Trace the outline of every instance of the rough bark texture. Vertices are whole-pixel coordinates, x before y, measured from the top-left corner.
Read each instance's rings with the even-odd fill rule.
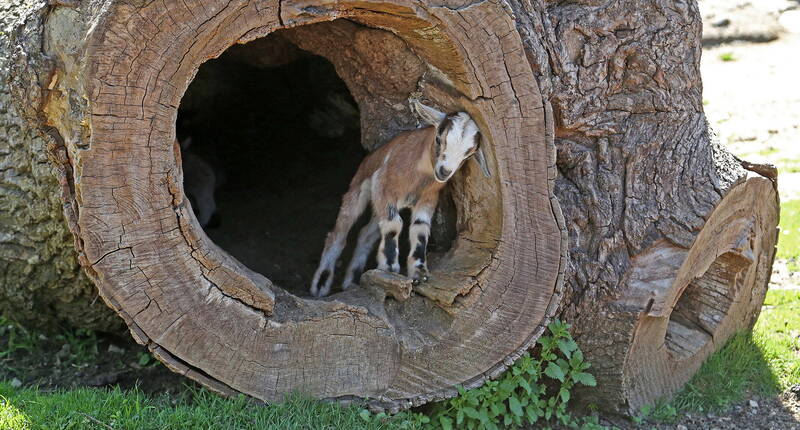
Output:
[[[751,327],[763,301],[776,244],[777,198],[773,182],[757,177],[746,182],[747,171],[711,137],[702,107],[702,88],[699,69],[701,24],[696,2],[606,1],[514,3],[519,28],[544,97],[552,102],[559,169],[556,194],[564,212],[570,243],[570,258],[560,316],[573,324],[573,331],[598,377],[598,387],[583,393],[583,401],[621,412],[636,412],[640,406],[675,391],[685,383],[712,350],[721,346],[733,331],[721,327],[729,323],[740,329]],[[698,238],[707,230],[734,228],[738,222],[752,223],[736,232],[752,240],[751,250],[733,251],[748,253],[747,276],[747,311],[729,311],[726,322],[715,328],[712,347],[702,348],[678,361],[665,354],[665,331],[671,308],[692,277],[703,277],[707,266],[686,256],[707,253],[715,258],[736,246],[721,243],[720,250]],[[649,279],[647,298],[664,301],[665,308],[655,312],[649,299],[630,304],[635,273],[673,271],[682,265],[695,268],[682,280],[674,273],[665,274],[658,284]],[[732,225],[705,225],[717,208],[735,204],[726,199],[752,201],[727,221]],[[676,250],[674,268],[661,258],[647,259],[661,247]],[[655,316],[662,329],[648,332],[642,327],[652,326]],[[726,299],[738,298],[739,291],[732,288]],[[728,274],[739,274],[740,267],[730,267]]]
[[[21,66],[11,61],[25,61],[19,57],[25,50],[35,50],[41,43],[41,3],[33,0],[16,4],[7,1],[0,4],[0,313],[26,325],[53,330],[61,326],[81,327],[115,332],[123,327],[116,315],[99,300],[96,288],[80,270],[75,253],[74,239],[66,227],[60,194],[64,176],[47,158],[55,153],[55,141],[49,136],[43,136],[34,122],[26,121],[11,100],[10,80],[16,80],[22,87],[29,84],[18,81],[25,78],[11,72]],[[34,111],[39,102],[35,91],[26,103]],[[27,34],[24,38],[15,37],[15,44],[10,39],[20,33]],[[41,65],[33,61],[29,66],[35,68]]]
[[[295,388],[323,397],[371,396],[379,406],[402,407],[453,394],[453,384],[477,385],[501,371],[540,334],[543,323],[554,313],[569,321],[598,378],[598,388],[581,393],[582,400],[624,413],[675,391],[730,334],[753,323],[765,293],[776,241],[777,201],[773,180],[749,176],[741,164],[711,139],[703,112],[699,71],[701,16],[695,3],[649,0],[544,2],[540,0],[419,2],[397,0],[359,2],[297,1],[92,1],[50,8],[38,3],[13,8],[6,25],[28,25],[14,36],[14,64],[29,64],[15,75],[16,100],[26,111],[25,135],[33,137],[31,123],[51,132],[52,186],[37,186],[51,203],[59,191],[81,263],[99,287],[101,295],[125,319],[135,337],[171,367],[222,392],[243,392],[270,401]],[[496,180],[484,181],[472,167],[456,179],[452,195],[459,215],[459,235],[454,248],[434,270],[436,280],[402,303],[364,290],[350,291],[323,302],[294,297],[235,261],[204,236],[182,195],[179,153],[173,146],[176,106],[200,63],[235,44],[278,33],[284,38],[331,61],[361,107],[362,143],[370,149],[414,122],[406,100],[421,96],[449,109],[466,109],[477,119],[487,140]],[[70,261],[59,217],[46,218],[60,239],[59,261]],[[33,270],[33,262],[13,260],[18,270]],[[36,139],[29,137],[20,151],[36,151]],[[21,122],[12,113],[0,120]]]

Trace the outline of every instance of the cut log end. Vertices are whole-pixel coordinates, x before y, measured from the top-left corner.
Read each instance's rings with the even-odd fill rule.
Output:
[[[81,169],[81,179],[74,187],[78,241],[101,292],[135,330],[138,338],[172,368],[222,393],[241,392],[265,401],[280,401],[287,392],[300,391],[322,398],[372,398],[378,407],[394,409],[454,395],[456,385],[475,386],[496,375],[535,341],[554,309],[562,283],[565,241],[552,191],[555,173],[552,167],[553,141],[546,138],[543,102],[523,48],[513,19],[501,5],[484,1],[459,11],[418,1],[394,0],[379,3],[292,1],[277,3],[208,1],[205,10],[217,9],[212,17],[187,8],[184,1],[111,2],[89,34],[85,68],[92,140],[68,159]],[[177,106],[201,64],[232,46],[259,39],[257,59],[238,46],[229,58],[256,68],[288,63],[310,52],[329,60],[359,106],[362,146],[373,148],[401,130],[417,126],[407,101],[418,97],[449,110],[467,110],[479,124],[495,177],[488,179],[468,163],[449,184],[458,228],[451,247],[429,263],[436,289],[412,294],[412,282],[398,275],[369,272],[362,277],[363,286],[317,300],[296,295],[238,261],[204,234],[185,195],[180,150],[175,143]],[[63,135],[81,135],[65,128]],[[272,246],[266,238],[258,246]]]

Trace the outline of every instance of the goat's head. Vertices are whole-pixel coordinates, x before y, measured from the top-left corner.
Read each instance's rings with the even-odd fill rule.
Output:
[[[474,156],[486,178],[491,176],[481,144],[481,134],[477,125],[466,112],[455,112],[446,114],[419,102],[415,100],[414,104],[417,111],[424,121],[436,127],[436,134],[433,150],[434,178],[439,182],[447,182],[460,167],[467,158]]]

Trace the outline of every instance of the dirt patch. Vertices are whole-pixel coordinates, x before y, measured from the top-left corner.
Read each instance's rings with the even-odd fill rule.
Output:
[[[800,197],[800,114],[800,84],[797,72],[800,68],[800,58],[796,54],[800,49],[800,34],[788,33],[772,43],[735,43],[716,46],[703,50],[702,64],[704,108],[712,128],[722,143],[726,144],[733,153],[749,161],[774,163],[779,169],[779,192],[783,201]]]
[[[800,430],[800,403],[791,391],[787,392],[777,398],[765,399],[750,399],[737,403],[722,413],[695,413],[678,416],[676,420],[665,423],[644,419],[639,423],[623,418],[599,417],[599,423],[609,428],[617,427],[621,430],[638,429],[679,430],[781,430]]]
[[[770,289],[777,289],[800,290],[800,272],[790,270],[788,263],[788,260],[777,260],[774,262],[772,275],[770,281]]]
[[[85,331],[71,332],[55,335],[47,335],[30,332],[16,325],[7,324],[0,327],[0,380],[9,381],[14,385],[35,386],[46,391],[64,388],[89,387],[118,387],[122,389],[132,389],[136,387],[148,394],[167,393],[171,395],[184,395],[187,387],[200,387],[192,381],[170,371],[149,355],[146,348],[134,343],[129,339],[100,335]]]

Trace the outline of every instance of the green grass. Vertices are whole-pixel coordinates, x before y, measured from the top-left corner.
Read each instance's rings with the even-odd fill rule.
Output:
[[[779,170],[779,173],[796,173],[800,172],[800,160],[796,159],[786,158],[779,158],[775,163]]]
[[[780,234],[776,258],[781,259],[785,259],[789,261],[789,270],[794,271],[800,271],[800,200],[791,200],[793,201],[783,202],[781,206]]]
[[[419,428],[418,416],[406,413],[390,418],[384,416],[368,415],[356,406],[346,408],[333,403],[320,402],[295,395],[285,403],[269,406],[256,405],[243,396],[233,399],[225,399],[205,390],[196,390],[191,401],[166,397],[151,398],[135,390],[128,391],[85,388],[45,393],[35,389],[16,389],[7,384],[0,383],[0,428],[9,430],[36,429],[238,429],[412,429]]]
[[[733,53],[731,52],[726,52],[721,54],[720,53],[719,59],[725,62],[727,62],[736,61],[737,59]]]

